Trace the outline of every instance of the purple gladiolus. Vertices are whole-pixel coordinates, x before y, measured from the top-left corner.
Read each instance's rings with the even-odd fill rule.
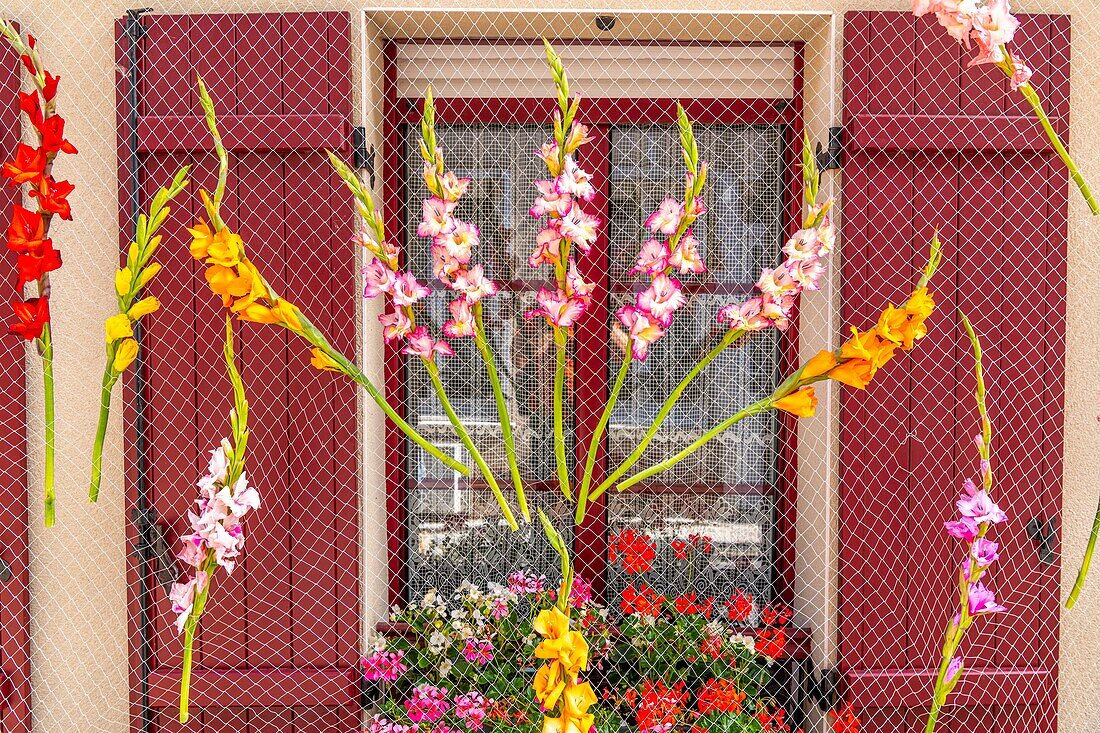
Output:
[[[982,538],[978,538],[974,540],[971,551],[971,555],[980,568],[984,568],[989,566],[997,560],[999,556],[999,546],[996,542]]]
[[[963,517],[958,520],[945,522],[944,526],[949,535],[960,540],[971,542],[976,538],[979,532],[979,525],[975,520],[969,517]]]
[[[972,519],[979,524],[984,523],[996,524],[1006,520],[1007,516],[990,497],[985,489],[976,491],[973,495],[963,494],[956,503],[961,515]]]
[[[956,683],[957,679],[961,673],[963,668],[963,660],[959,657],[953,657],[948,665],[945,680],[945,684],[952,686]]]

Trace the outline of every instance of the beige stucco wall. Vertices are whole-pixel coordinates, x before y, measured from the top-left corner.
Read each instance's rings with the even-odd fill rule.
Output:
[[[64,107],[69,133],[82,155],[65,160],[65,176],[76,184],[77,221],[60,223],[54,234],[67,263],[54,279],[53,310],[57,333],[59,526],[44,531],[39,503],[41,456],[32,455],[32,625],[36,729],[52,733],[75,728],[122,733],[127,725],[124,511],[120,479],[121,437],[116,428],[110,434],[103,496],[96,507],[85,503],[87,461],[96,419],[102,322],[115,308],[110,274],[117,260],[113,22],[133,2],[36,1],[3,3],[1,11],[32,29],[41,39],[51,68],[64,77]],[[1095,314],[1100,312],[1100,294],[1095,275],[1100,269],[1100,250],[1095,245],[1100,223],[1088,218],[1080,198],[1071,195],[1065,467],[1064,564],[1068,585],[1080,558],[1096,500],[1096,385],[1100,383],[1100,342],[1095,337]],[[813,625],[818,656],[831,654],[833,602],[831,547],[835,514],[833,470],[835,443],[828,431],[836,410],[804,424],[800,497],[799,603],[802,620]],[[1061,730],[1072,733],[1100,730],[1100,663],[1095,662],[1100,644],[1100,582],[1094,582],[1075,611],[1063,617],[1060,714]],[[1090,144],[1100,137],[1100,69],[1100,8],[1091,0],[1027,3],[1031,12],[1065,12],[1073,14],[1072,133],[1077,161],[1094,181],[1100,181],[1100,148]],[[381,462],[375,445],[364,445],[364,605],[371,617],[385,611]],[[816,138],[836,118],[837,68],[829,66],[832,48],[826,20],[808,25],[807,127]],[[258,4],[220,0],[170,0],[156,5],[157,12],[223,12],[320,9],[356,11],[363,6],[346,2],[275,2]],[[834,11],[872,7],[867,3],[744,0],[737,10]],[[370,83],[378,49],[374,32],[355,15],[353,33],[367,29],[365,125],[375,128],[377,87]],[[831,310],[827,293],[807,301],[803,345],[807,352],[819,347],[805,334],[827,332]],[[30,446],[41,445],[38,361],[31,358]],[[374,313],[366,313],[363,362],[376,377],[381,369]],[[721,4],[683,0],[684,13],[726,10]],[[378,413],[371,405],[364,416],[364,435],[380,435]],[[509,7],[509,3],[468,0],[460,6]],[[877,9],[903,9],[905,3],[891,0]],[[604,9],[599,5],[581,3],[572,8]],[[653,0],[634,7],[666,7]]]

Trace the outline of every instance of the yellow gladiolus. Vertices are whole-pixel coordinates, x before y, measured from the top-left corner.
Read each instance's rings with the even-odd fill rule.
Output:
[[[909,320],[909,314],[903,309],[899,309],[890,304],[882,311],[876,329],[878,333],[882,338],[895,344],[902,345],[904,340],[904,332]]]
[[[144,316],[154,312],[160,308],[160,304],[157,298],[153,296],[147,296],[131,306],[127,314],[131,320],[137,321]]]
[[[814,386],[806,386],[774,402],[774,407],[788,412],[798,417],[809,417],[814,415],[817,402]]]
[[[115,286],[117,294],[122,297],[129,295],[132,282],[132,274],[129,268],[122,268],[117,271],[115,277]]]
[[[872,374],[892,359],[897,345],[881,338],[877,332],[873,330],[861,333],[854,325],[851,329],[853,336],[841,347],[841,357],[851,359],[862,359],[871,364]]]
[[[240,263],[243,253],[243,242],[240,236],[232,232],[227,228],[223,228],[212,237],[207,246],[207,252],[208,262],[226,267],[233,267]]]
[[[336,371],[340,371],[340,366],[327,354],[321,349],[314,347],[312,350],[311,365],[316,368],[321,370]]]
[[[589,708],[598,701],[591,685],[587,682],[569,685],[564,692],[563,716],[567,717],[578,718],[585,716]]]
[[[126,314],[117,314],[108,318],[105,323],[106,339],[107,343],[112,343],[120,339],[131,337],[133,334],[131,322]]]
[[[556,606],[549,609],[542,610],[537,616],[533,625],[534,631],[547,639],[561,639],[569,630],[569,617]]]
[[[557,662],[551,662],[540,667],[536,674],[533,685],[536,696],[545,711],[554,708],[566,687],[566,682],[561,664]]]
[[[934,310],[935,306],[934,299],[926,287],[924,288],[919,288],[912,293],[905,306],[906,312],[923,320],[928,318]]]
[[[137,284],[137,289],[144,288],[161,269],[161,265],[158,263],[152,263],[142,270],[139,274]]]
[[[132,338],[127,338],[120,343],[117,348],[112,365],[115,372],[120,373],[124,371],[136,358],[138,351],[138,342]]]
[[[249,287],[248,292],[238,298],[232,305],[233,311],[240,311],[262,298],[268,298],[269,294],[263,279],[257,268],[247,259],[243,259],[237,267],[237,272],[242,281],[248,281]]]
[[[227,307],[232,303],[234,298],[239,298],[249,294],[252,288],[251,279],[246,275],[240,276],[235,268],[215,264],[206,269],[204,275],[212,292],[222,297],[223,306]]]

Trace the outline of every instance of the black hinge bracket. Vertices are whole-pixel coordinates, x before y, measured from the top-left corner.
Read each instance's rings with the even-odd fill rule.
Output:
[[[7,583],[12,579],[13,575],[11,566],[8,562],[1,558],[0,559],[0,583]]]
[[[353,164],[356,169],[365,171],[369,177],[369,184],[372,189],[375,185],[375,156],[376,152],[373,145],[368,145],[366,128],[362,126],[357,126],[352,129]]]
[[[126,11],[126,19],[124,25],[124,33],[131,41],[139,41],[146,35],[147,30],[141,22],[141,16],[146,13],[151,12],[154,8],[146,7],[147,8],[130,9]]]
[[[815,160],[819,172],[841,169],[843,161],[843,128],[838,126],[829,128],[827,148],[823,148],[822,144],[818,141],[815,151]]]
[[[1057,525],[1054,517],[1049,517],[1045,521],[1038,516],[1030,520],[1026,526],[1026,532],[1036,545],[1037,552],[1040,563],[1047,565],[1053,564],[1056,558],[1054,548],[1057,538]]]
[[[834,709],[839,701],[840,676],[837,667],[830,667],[813,673],[807,681],[808,697],[816,703],[819,709],[823,712]]]
[[[134,509],[131,516],[137,530],[138,537],[134,550],[139,557],[151,561],[154,575],[158,583],[167,593],[178,578],[177,564],[169,549],[169,545],[163,526],[159,523],[156,511],[152,507],[144,509]]]

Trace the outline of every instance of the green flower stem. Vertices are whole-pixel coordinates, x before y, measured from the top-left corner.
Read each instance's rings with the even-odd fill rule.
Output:
[[[761,413],[771,408],[775,400],[781,395],[777,392],[741,410],[720,423],[675,455],[620,482],[616,487],[621,491],[668,469],[689,456],[704,445],[738,422],[748,417]]]
[[[1100,205],[1092,193],[1083,175],[1078,168],[1053,127],[1038,95],[1034,89],[1028,82],[1019,86],[1019,91],[1031,106],[1054,148],[1066,166],[1072,179],[1084,197],[1093,216],[1100,215]]]
[[[501,426],[502,436],[518,504],[522,515],[529,524],[532,519],[524,492],[517,458],[514,438],[507,404],[496,367],[495,359],[486,336],[483,313],[483,304],[479,301],[473,307],[475,326],[474,339],[483,359],[492,387]]]
[[[408,437],[418,445],[449,468],[458,472],[463,476],[469,476],[470,472],[469,468],[443,452],[424,438],[393,409],[382,394],[356,364],[334,348],[313,324],[297,309],[295,310],[303,326],[301,334],[309,343],[319,349],[339,367],[339,371],[363,387],[368,394],[391,421]]]
[[[1076,603],[1080,594],[1084,587],[1089,570],[1098,535],[1100,532],[1100,504],[1098,504],[1097,510],[1082,564],[1078,573],[1070,595],[1066,603],[1066,609],[1072,609]]]
[[[92,503],[97,501],[101,485],[103,448],[109,420],[112,390],[120,375],[115,373],[112,366],[114,355],[115,345],[111,344],[108,348],[107,362],[104,372],[102,382],[101,401],[99,417],[93,449],[92,462],[92,472],[89,493],[89,499]]]
[[[607,403],[590,441],[579,493],[578,503],[575,515],[575,525],[579,526],[583,521],[589,497],[589,493],[597,452],[605,430],[622,388],[628,375],[632,361],[632,352],[628,346]]]
[[[962,638],[962,623],[957,628],[952,619],[946,631],[941,663],[934,686],[933,699],[925,729],[925,733],[933,733],[941,711],[946,702],[947,697],[950,691],[946,683],[946,678],[951,659],[954,657]]]
[[[554,426],[556,467],[560,490],[566,498],[571,498],[571,493],[568,466],[566,459],[566,451],[564,429],[564,402],[563,398],[566,367],[567,347],[567,334],[564,328],[554,327],[554,334],[556,358],[553,393],[553,416]]]
[[[43,365],[45,435],[44,479],[45,483],[45,525],[48,529],[55,524],[55,492],[54,483],[55,461],[55,416],[54,393],[53,349],[50,324],[46,323],[38,342]]]
[[[663,422],[671,412],[683,393],[695,378],[721,353],[746,333],[742,330],[728,330],[717,345],[701,359],[681,381],[665,401],[648,429],[637,446],[622,464],[595,489],[589,494],[588,501],[595,501],[612,485],[622,477],[642,456]]]
[[[211,552],[203,564],[202,569],[207,575],[207,581],[205,587],[200,591],[196,592],[192,609],[184,624],[184,644],[182,660],[179,717],[179,723],[187,723],[189,718],[189,691],[193,658],[193,648],[194,640],[201,616],[204,611],[209,596],[215,570],[217,566],[215,556]]]
[[[478,450],[471,437],[448,399],[437,367],[432,359],[420,359],[428,373],[443,409],[450,422],[492,491],[510,528],[514,531],[518,530],[519,526],[491,470]]]

